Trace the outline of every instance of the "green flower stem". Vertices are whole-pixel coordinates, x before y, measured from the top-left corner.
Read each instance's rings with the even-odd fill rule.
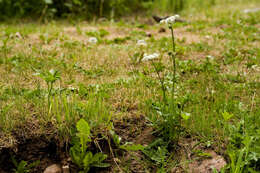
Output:
[[[175,94],[175,90],[176,74],[176,61],[175,50],[176,52],[175,45],[175,39],[173,31],[173,27],[171,26],[169,26],[170,30],[171,30],[172,42],[173,47],[173,51],[171,55],[172,57],[173,68],[173,72],[172,87],[172,97],[173,109],[175,109],[175,97],[174,99]]]
[[[166,106],[167,103],[166,94],[166,88],[164,84],[164,77],[162,77],[161,78],[160,73],[157,68],[153,61],[152,60],[152,64],[155,70],[157,75],[160,82],[163,93],[163,100]]]

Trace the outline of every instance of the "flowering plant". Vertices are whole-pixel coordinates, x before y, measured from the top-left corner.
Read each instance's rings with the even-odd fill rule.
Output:
[[[160,21],[161,24],[166,24],[171,25],[175,23],[177,18],[178,20],[180,17],[177,13],[176,15],[172,16],[169,17]]]
[[[142,59],[142,61],[146,61],[155,59],[159,57],[159,54],[157,53],[149,54],[149,55],[145,53]]]
[[[176,76],[176,56],[175,39],[173,30],[173,26],[172,25],[177,21],[175,20],[181,17],[177,14],[173,16],[171,16],[169,17],[160,21],[161,24],[167,24],[170,30],[171,30],[172,42],[172,52],[169,52],[170,57],[171,55],[173,70],[172,87],[172,99],[173,105],[175,104],[174,101],[175,90]]]
[[[152,105],[155,112],[154,116],[156,117],[151,117],[152,124],[159,130],[163,137],[167,141],[178,142],[180,134],[183,128],[181,124],[183,120],[188,121],[191,116],[190,113],[183,112],[177,105],[176,96],[176,82],[177,84],[176,75],[176,58],[175,39],[173,29],[173,25],[179,17],[179,15],[176,15],[169,17],[160,21],[161,24],[166,24],[171,31],[172,45],[172,50],[168,53],[170,57],[172,63],[171,68],[171,72],[167,76],[162,72],[166,69],[162,62],[151,62],[154,67],[158,79],[161,86],[162,96],[163,102],[160,100]],[[158,57],[160,55],[155,53],[150,55],[144,54],[142,61],[148,60],[152,60]],[[170,82],[165,80],[170,79]]]
[[[137,42],[137,46],[143,47],[147,46],[147,44],[145,40],[138,40]]]
[[[98,41],[99,40],[95,37],[90,37],[88,41],[89,43],[96,44]]]

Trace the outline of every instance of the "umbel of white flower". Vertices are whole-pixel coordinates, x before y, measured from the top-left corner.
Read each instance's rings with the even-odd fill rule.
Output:
[[[137,46],[147,46],[147,44],[145,40],[138,40],[137,42]]]
[[[155,54],[149,54],[151,55],[144,54],[144,56],[142,60],[142,61],[146,61],[155,59],[159,57],[159,54],[157,53],[153,53]]]
[[[166,24],[171,25],[175,23],[177,21],[175,20],[181,17],[177,14],[178,15],[171,16],[167,18],[160,21],[161,24]]]
[[[96,41],[98,41],[96,37],[90,37],[88,41],[90,43],[94,43],[94,44],[98,42]]]

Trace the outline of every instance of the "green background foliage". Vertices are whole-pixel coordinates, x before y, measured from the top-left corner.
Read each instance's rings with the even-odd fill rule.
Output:
[[[0,18],[17,17],[32,17],[30,16],[39,17],[65,17],[69,15],[80,16],[88,19],[95,16],[100,17],[104,17],[122,16],[127,15],[138,12],[145,12],[145,13],[153,11],[168,12],[178,12],[186,8],[194,7],[195,3],[198,6],[205,6],[212,5],[216,4],[216,1],[223,1],[221,0],[212,0],[208,1],[198,0],[137,0],[36,0],[0,0],[0,8],[1,14]]]

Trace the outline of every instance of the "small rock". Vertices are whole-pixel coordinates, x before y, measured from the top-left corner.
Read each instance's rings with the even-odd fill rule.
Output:
[[[21,39],[22,37],[20,33],[18,32],[16,32],[15,35],[16,38]]]
[[[206,39],[210,39],[211,37],[208,35],[205,36]]]
[[[70,165],[65,165],[62,167],[63,173],[70,173],[69,166]]]
[[[148,37],[152,37],[152,34],[149,32],[147,32],[146,35]]]
[[[61,167],[60,166],[56,164],[53,164],[49,166],[45,169],[44,173],[62,173]]]
[[[161,33],[166,32],[166,29],[164,28],[160,28],[158,32]]]

